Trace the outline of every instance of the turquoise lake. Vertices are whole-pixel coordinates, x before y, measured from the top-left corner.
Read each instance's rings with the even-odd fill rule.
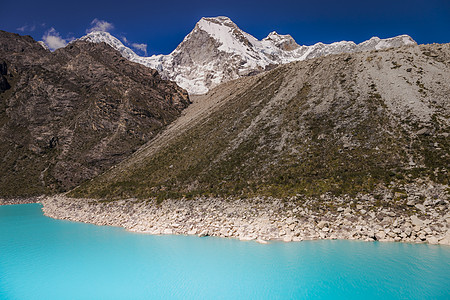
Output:
[[[351,241],[307,241],[295,243],[272,242],[266,245],[223,238],[182,236],[158,236],[130,233],[120,228],[100,226],[52,219],[43,216],[40,204],[0,206],[0,299],[216,299],[450,299],[450,247],[445,246]]]

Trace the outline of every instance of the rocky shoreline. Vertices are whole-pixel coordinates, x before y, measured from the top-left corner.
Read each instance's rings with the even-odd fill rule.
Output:
[[[419,190],[413,185],[406,195],[401,193],[386,193],[383,199],[377,199],[370,195],[359,195],[355,197],[336,197],[329,195],[323,195],[319,198],[294,197],[287,200],[268,198],[236,199],[205,198],[173,200],[166,200],[160,203],[150,200],[131,199],[116,201],[101,201],[90,199],[75,199],[59,195],[41,199],[44,214],[49,217],[102,225],[119,226],[131,231],[158,235],[163,234],[174,234],[207,236],[230,237],[242,240],[254,240],[265,244],[268,240],[296,241],[322,239],[349,239],[353,240],[405,242],[450,245],[450,224],[449,201],[447,187],[428,186]]]
[[[41,196],[37,197],[21,198],[0,198],[0,206],[5,205],[9,205],[22,204],[37,203],[39,202],[44,198]]]

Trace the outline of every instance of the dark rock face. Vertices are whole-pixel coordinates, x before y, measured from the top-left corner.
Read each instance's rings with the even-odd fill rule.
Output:
[[[0,151],[2,155],[0,162],[0,195],[5,196],[29,195],[64,191],[104,171],[131,154],[141,145],[149,140],[165,126],[178,117],[183,109],[190,103],[187,93],[173,82],[162,80],[156,71],[138,64],[130,62],[105,43],[97,44],[78,41],[52,53],[45,49],[30,37],[0,31]]]
[[[3,75],[7,75],[7,67],[6,62],[2,61],[4,62],[0,62],[0,92],[2,92],[7,90],[11,87],[10,86],[5,76]]]

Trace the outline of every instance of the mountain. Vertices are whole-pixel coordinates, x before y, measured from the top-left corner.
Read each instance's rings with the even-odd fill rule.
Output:
[[[217,17],[213,18],[202,18],[172,53],[165,55],[156,55],[149,57],[140,57],[116,38],[105,32],[93,32],[79,39],[96,43],[104,42],[121,52],[124,57],[130,60],[158,70],[164,78],[172,80],[192,94],[204,94],[211,88],[227,81],[273,68],[274,66],[295,61],[300,61],[330,54],[349,53],[373,50],[377,50],[406,45],[416,45],[415,41],[406,35],[385,39],[374,37],[367,41],[357,44],[345,41],[328,44],[318,43],[311,46],[299,46],[290,35],[281,35],[275,32],[270,33],[266,38],[259,40],[242,30],[227,17]]]
[[[339,195],[346,194],[371,193],[377,197],[385,197],[379,190],[388,189],[400,197],[406,193],[402,185],[418,182],[449,185],[450,151],[450,44],[432,44],[327,56],[282,65],[270,71],[228,82],[214,88],[205,95],[195,97],[192,105],[167,129],[113,169],[73,190],[70,196],[109,199],[136,197],[176,198],[205,195],[246,197],[261,196],[288,197],[298,195],[317,196],[327,193]]]
[[[0,31],[0,151],[2,155],[0,162],[0,196],[24,196],[65,191],[111,167],[129,155],[179,116],[190,103],[187,92],[172,82],[162,80],[157,71],[126,60],[121,54],[108,45],[77,41],[52,53],[30,37]]]

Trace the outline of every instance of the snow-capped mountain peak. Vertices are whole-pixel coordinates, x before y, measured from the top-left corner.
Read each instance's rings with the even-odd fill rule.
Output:
[[[400,35],[392,38],[382,39],[378,37],[373,37],[370,39],[359,44],[358,45],[361,49],[362,50],[378,50],[395,47],[399,47],[405,45],[415,45],[416,43],[410,36],[406,35]]]
[[[133,60],[137,55],[134,51],[127,47],[118,39],[110,34],[110,33],[102,31],[93,31],[82,37],[78,40],[82,40],[94,43],[99,43],[104,42],[106,43],[120,52],[125,58],[129,60]]]
[[[250,50],[249,48],[257,41],[257,39],[239,29],[239,27],[227,17],[216,17],[214,18],[202,18],[196,25],[194,30],[200,30],[205,32],[215,39],[220,45],[218,49],[220,51],[224,51],[230,53],[238,52],[243,53]]]
[[[273,31],[265,38],[261,41],[271,41],[274,45],[282,50],[287,51],[291,51],[296,49],[300,47],[293,38],[289,34],[285,35],[278,34],[276,31]]]
[[[209,22],[214,23],[219,25],[223,25],[231,27],[237,27],[237,26],[229,17],[223,16],[219,16],[215,17],[202,17],[197,24],[200,24],[205,22]]]
[[[247,75],[262,71],[272,66],[331,54],[346,53],[389,48],[417,44],[408,34],[386,39],[375,37],[359,44],[349,41],[343,41],[330,44],[317,43],[310,46],[300,46],[289,34],[283,35],[273,31],[266,38],[259,40],[253,36],[241,30],[230,18],[221,16],[219,17],[206,17],[201,19],[173,52],[167,55],[156,55],[149,57],[140,57],[118,39],[106,32],[92,32],[80,39],[96,43],[104,42],[116,49],[126,58],[130,60],[158,70],[163,78],[172,80],[192,94],[202,94],[218,84]]]

